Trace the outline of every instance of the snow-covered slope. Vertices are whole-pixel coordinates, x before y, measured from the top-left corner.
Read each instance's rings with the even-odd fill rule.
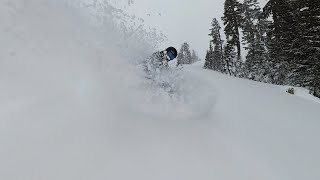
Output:
[[[215,84],[217,95],[216,104],[212,111],[211,121],[213,121],[215,132],[219,134],[219,141],[224,142],[216,147],[221,148],[225,150],[218,153],[216,149],[214,155],[221,158],[218,167],[228,171],[223,175],[218,179],[319,179],[319,165],[320,157],[317,153],[320,149],[320,144],[317,140],[319,133],[319,127],[320,107],[313,96],[314,101],[296,96],[291,95],[285,92],[282,87],[274,86],[230,77],[209,71],[205,71],[200,68],[190,67],[190,73],[197,74],[201,79],[205,78],[208,83]]]
[[[9,180],[27,180],[44,179],[48,180],[97,179],[124,180],[128,179],[151,180],[178,180],[236,179],[243,180],[299,180],[304,179],[315,180],[320,178],[319,135],[320,105],[307,99],[287,94],[280,87],[234,78],[203,69],[199,66],[186,66],[173,81],[178,92],[171,94],[141,77],[141,72],[130,63],[133,59],[127,58],[132,52],[131,57],[136,57],[144,42],[136,38],[136,47],[130,45],[131,51],[123,56],[123,43],[127,41],[116,41],[120,37],[125,39],[116,30],[109,33],[102,33],[91,25],[79,9],[69,7],[62,3],[46,0],[0,0],[0,155],[0,179]]]

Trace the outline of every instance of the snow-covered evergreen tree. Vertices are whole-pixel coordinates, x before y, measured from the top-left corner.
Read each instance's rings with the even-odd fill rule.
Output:
[[[180,48],[180,49],[177,56],[177,66],[181,65],[182,63],[183,65],[183,61],[185,57],[184,58],[184,53],[182,48]]]
[[[241,26],[243,34],[242,42],[246,45],[253,44],[254,41],[256,37],[255,38],[256,32],[257,30],[256,25],[258,21],[260,13],[260,8],[258,4],[257,0],[244,0],[243,4],[242,4],[241,8],[243,23]],[[249,49],[247,48],[249,47],[245,46],[246,49]]]
[[[296,23],[297,23],[294,14],[295,14],[294,9],[290,0],[270,0],[265,7],[266,14],[272,14],[273,22],[272,26],[270,26],[271,30],[271,35],[270,33],[271,39],[270,48],[271,72],[272,82],[275,84],[287,84],[291,81],[288,77],[290,69],[293,64],[292,61],[294,54],[293,41],[297,38]]]
[[[241,58],[241,51],[240,36],[239,29],[241,26],[242,21],[241,12],[241,3],[237,0],[225,0],[224,9],[224,15],[222,18],[223,21],[225,26],[225,29],[224,29],[227,40],[228,46],[235,46],[237,51],[237,59],[240,60]]]
[[[211,42],[209,48],[209,49],[206,54],[205,61],[205,63],[204,68],[207,69],[213,69],[213,56],[212,58],[213,52],[213,48]]]
[[[210,65],[209,67],[210,60],[209,55],[210,55],[208,49],[206,53],[204,67],[202,68],[207,69],[209,69]]]
[[[320,1],[314,0],[302,0],[293,2],[296,10],[296,20],[300,23],[296,23],[297,35],[293,45],[294,55],[291,68],[291,72],[290,77],[293,84],[299,86],[306,87],[310,89],[314,95],[320,97]]]
[[[184,43],[183,43],[179,51],[177,58],[177,65],[184,64],[190,64],[194,63],[195,59],[199,59],[197,55],[196,54],[195,52],[194,57],[193,56],[191,52],[189,44],[186,42]],[[193,49],[192,51],[194,51]]]
[[[211,55],[213,63],[212,66],[213,66],[212,69],[216,71],[223,72],[224,72],[225,67],[225,63],[223,57],[223,46],[222,44],[223,42],[221,38],[220,30],[221,28],[219,23],[217,19],[215,18],[214,17],[211,24],[212,28],[209,30],[211,31],[209,35],[212,39],[211,40],[210,47],[212,43],[214,45],[213,50]]]
[[[268,21],[264,20],[265,19],[260,19],[262,13],[257,1],[258,0],[245,0],[242,5],[243,23],[242,27],[243,33],[242,41],[245,46],[244,47],[248,52],[246,56],[245,67],[244,73],[246,77],[253,80],[265,82],[267,78],[267,67],[268,59],[266,45],[266,40],[265,35],[266,37]]]
[[[224,46],[224,60],[226,64],[225,65],[226,72],[230,75],[235,76],[237,75],[236,69],[238,60],[237,59],[237,53],[235,51],[235,47],[228,43]]]
[[[193,48],[192,50],[191,59],[191,63],[196,63],[194,62],[200,61],[200,59],[197,54],[195,50]]]
[[[206,56],[205,68],[228,73],[228,74],[240,77],[244,77],[258,81],[283,85],[294,85],[309,88],[314,95],[320,97],[320,1],[316,0],[269,0],[262,12],[256,0],[244,0],[242,4],[235,0],[225,0],[225,10],[223,18],[227,43],[223,46],[219,30],[220,28],[218,21],[213,18],[212,26],[210,34],[211,38],[209,49]],[[245,64],[241,60],[241,53],[239,29],[242,29],[242,42],[247,52]],[[269,18],[272,17],[272,22]]]

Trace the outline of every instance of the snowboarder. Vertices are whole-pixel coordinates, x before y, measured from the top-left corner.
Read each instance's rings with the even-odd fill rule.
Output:
[[[167,49],[159,52],[159,51],[152,54],[152,56],[145,60],[145,70],[148,74],[153,73],[159,72],[169,67],[168,62],[175,59],[177,56],[177,50],[173,47],[168,47]]]
[[[170,68],[168,62],[174,60],[177,56],[177,50],[173,47],[168,47],[167,49],[153,53],[151,56],[143,61],[142,66],[145,73],[144,77],[147,79],[151,80],[151,83],[157,87],[159,87],[163,89],[168,93],[172,93],[176,91],[174,83],[173,83],[177,77],[176,74],[177,73],[174,69]]]

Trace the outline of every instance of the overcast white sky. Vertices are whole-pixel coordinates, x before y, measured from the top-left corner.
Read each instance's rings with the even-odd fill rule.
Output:
[[[196,50],[199,54],[200,58],[204,59],[205,52],[209,45],[209,36],[208,36],[211,22],[214,17],[220,20],[223,13],[223,6],[224,0],[134,0],[134,3],[131,8],[137,16],[142,17],[145,21],[146,24],[157,27],[159,29],[161,29],[168,38],[168,44],[163,46],[175,46],[178,50],[183,42],[188,42],[192,48]]]
[[[149,25],[163,31],[168,38],[168,43],[164,45],[163,49],[168,46],[175,46],[178,50],[183,42],[188,42],[192,48],[197,51],[201,59],[204,59],[207,48],[208,49],[210,37],[208,35],[212,20],[215,16],[221,23],[221,17],[223,16],[224,0],[133,0],[135,2],[128,8],[131,12],[145,20],[145,24]],[[259,0],[264,5],[267,0]],[[132,0],[122,0],[128,3]],[[222,28],[221,33],[224,32]]]

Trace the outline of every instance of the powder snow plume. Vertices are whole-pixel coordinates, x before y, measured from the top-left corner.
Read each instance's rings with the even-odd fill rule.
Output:
[[[178,139],[169,140],[169,135],[173,133],[175,124],[169,121],[171,116],[176,115],[179,119],[179,114],[171,112],[185,112],[185,106],[181,103],[180,108],[176,108],[170,97],[152,90],[146,93],[141,86],[146,84],[134,65],[142,59],[150,55],[166,37],[155,30],[146,31],[143,24],[136,24],[135,18],[114,7],[106,1],[83,2],[79,1],[27,0],[0,0],[0,97],[0,140],[1,144],[0,153],[0,179],[12,180],[57,179],[114,179],[148,179],[154,175],[152,171],[167,165],[162,157],[167,157],[166,153],[168,148],[162,144],[173,143]],[[148,172],[144,172],[151,162],[160,162]],[[169,168],[165,176],[174,174]],[[184,157],[177,154],[178,160]],[[167,129],[168,124],[173,127]],[[158,178],[164,177],[159,174]]]

